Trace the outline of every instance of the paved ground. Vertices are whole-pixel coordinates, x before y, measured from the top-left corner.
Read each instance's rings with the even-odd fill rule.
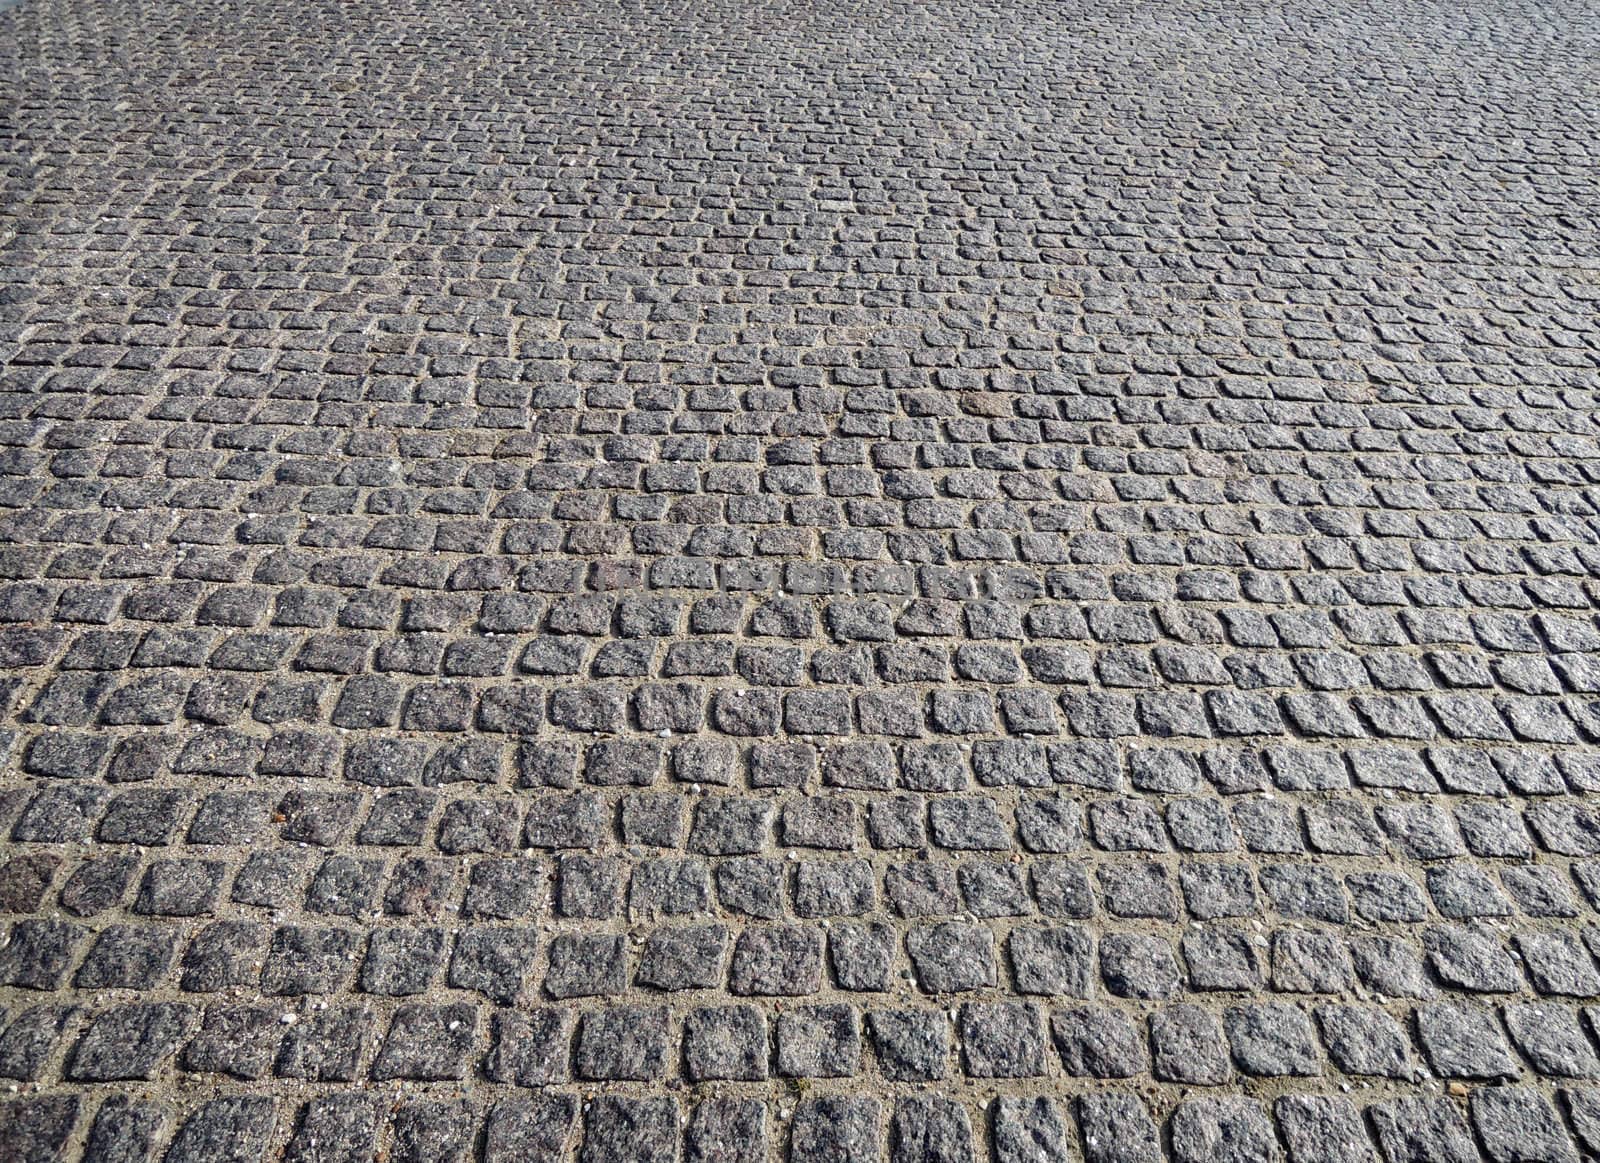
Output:
[[[0,1156],[7,1160],[526,1160],[861,1163],[1404,1160],[1571,1160],[1600,1153],[1600,425],[1600,11],[1588,3],[1420,2],[510,4],[507,0],[186,4],[27,0],[0,16],[0,640],[2,737]]]

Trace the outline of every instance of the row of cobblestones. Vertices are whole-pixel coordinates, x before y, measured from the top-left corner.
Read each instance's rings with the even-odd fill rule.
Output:
[[[61,1036],[82,1015],[72,1006],[38,1006],[17,1016],[3,1038],[6,1076],[27,1081],[46,1071],[63,1040],[73,1046],[60,1073],[73,1083],[149,1080],[174,1062],[181,1071],[251,1081],[271,1076],[320,1082],[465,1079],[471,1069],[495,1083],[540,1087],[576,1081],[692,1082],[872,1077],[885,1082],[931,1082],[953,1077],[1125,1079],[1149,1073],[1162,1082],[1222,1087],[1243,1079],[1319,1078],[1338,1071],[1357,1079],[1417,1082],[1430,1077],[1495,1083],[1542,1074],[1558,1079],[1593,1079],[1596,1059],[1584,1029],[1593,1027],[1594,1008],[1555,1002],[1484,1003],[1431,1001],[1414,1011],[1418,1052],[1379,994],[1347,984],[1338,996],[1367,998],[1370,1004],[1242,1002],[1214,1011],[1188,1002],[1135,1008],[1103,1004],[1047,1008],[1035,1002],[961,1002],[956,1008],[860,1009],[846,1003],[764,1006],[749,1003],[684,1009],[680,1023],[666,1006],[588,1006],[576,1022],[565,1009],[551,1007],[498,1011],[489,1030],[479,1030],[473,1004],[398,1004],[386,1015],[367,1003],[337,1006],[218,1005],[207,1009],[203,1023],[194,1004],[131,1002],[100,1013],[72,1040]],[[1072,956],[1085,941],[1076,930],[1020,929],[1014,935],[1022,992],[1090,995],[1093,971]],[[736,994],[803,995],[815,989],[820,959],[798,931],[755,932],[743,952],[768,958],[762,969],[735,968]],[[375,995],[406,995],[428,987],[415,949],[442,944],[439,935],[380,929],[362,969],[363,984]],[[450,961],[450,984],[511,1002],[518,949],[468,930]],[[280,933],[270,974],[291,988],[331,984],[348,945],[302,929]],[[1149,948],[1150,938],[1106,936],[1111,992],[1148,998],[1174,992],[1173,973]],[[683,930],[649,939],[641,957],[648,972],[681,989],[705,943],[702,933]],[[994,987],[992,965],[953,958],[972,934],[950,924],[916,936],[949,955],[935,967],[956,989]],[[841,989],[893,991],[891,958],[872,947],[872,934],[847,932],[830,950],[865,951],[866,969],[839,982]],[[557,971],[612,974],[613,938],[572,939],[551,952]],[[1385,970],[1381,988],[1435,993],[1404,963]],[[549,992],[560,1000],[602,992],[608,983],[568,979]],[[1326,953],[1336,942],[1326,934],[1298,932],[1278,944]],[[226,979],[214,957],[205,966],[216,989],[256,984],[243,972]],[[1391,951],[1381,937],[1355,945],[1365,964]],[[1219,958],[1212,964],[1233,972],[1235,989],[1251,989],[1245,973]],[[777,954],[794,955],[798,964],[779,973],[771,963]],[[284,949],[300,951],[301,961],[285,969]]]
[[[112,1163],[879,1163],[1577,1163],[1600,1150],[1600,214],[1595,12],[1522,0],[831,4],[218,3],[209,6],[25,0],[0,16],[0,670],[0,1160]]]
[[[1578,1159],[1549,1101],[1520,1086],[1476,1090],[1465,1118],[1449,1099],[1409,1097],[1371,1103],[1365,1110],[1370,1139],[1357,1105],[1342,1097],[1289,1094],[1267,1102],[1239,1096],[1186,1098],[1173,1110],[1163,1135],[1137,1096],[1115,1091],[1087,1093],[1068,1102],[1045,1096],[1002,1095],[982,1101],[975,1113],[949,1097],[806,1096],[786,1101],[773,1121],[760,1098],[703,1098],[686,1109],[673,1097],[598,1096],[583,1100],[557,1092],[498,1100],[478,1124],[466,1102],[454,1097],[394,1102],[347,1092],[309,1100],[283,1129],[271,1098],[241,1096],[209,1100],[181,1124],[165,1157],[176,1162],[259,1156],[282,1144],[282,1158],[295,1161],[370,1156],[373,1138],[392,1135],[389,1158],[407,1163],[480,1157],[493,1163],[573,1157],[591,1163],[622,1159],[660,1160],[765,1159],[780,1127],[796,1156],[847,1160],[886,1159],[898,1162],[966,1160],[985,1134],[999,1163],[1069,1159],[1067,1142],[1081,1143],[1085,1157],[1139,1163],[1168,1159],[1194,1163],[1213,1157],[1219,1147],[1241,1158],[1283,1159],[1278,1136],[1294,1158],[1372,1159],[1374,1141],[1387,1159],[1464,1160],[1483,1158],[1478,1143],[1494,1158]],[[161,1126],[162,1114],[146,1105],[113,1098],[101,1107],[89,1130],[85,1151],[93,1158],[131,1158],[147,1150]],[[77,1097],[31,1099],[30,1116],[36,1136],[23,1149],[61,1138],[77,1116]],[[1581,1091],[1563,1091],[1563,1102],[1582,1134],[1592,1136],[1597,1110]]]

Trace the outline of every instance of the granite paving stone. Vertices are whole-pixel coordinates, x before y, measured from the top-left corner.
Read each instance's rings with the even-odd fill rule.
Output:
[[[1547,0],[992,2],[582,4],[0,0],[0,1082],[3,1160],[739,1163],[1576,1160],[1600,1155],[1600,399],[1600,13]]]

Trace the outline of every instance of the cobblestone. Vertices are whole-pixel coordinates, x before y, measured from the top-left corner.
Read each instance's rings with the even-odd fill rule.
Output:
[[[19,0],[0,21],[0,711],[0,1158],[41,1159],[940,1161],[1579,1159],[1600,1154],[1600,249],[1594,239],[1597,21],[1573,5],[1215,4],[696,6],[145,5]]]

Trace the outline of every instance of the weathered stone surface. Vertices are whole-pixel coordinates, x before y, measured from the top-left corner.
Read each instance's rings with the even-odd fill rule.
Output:
[[[948,1022],[941,1010],[876,1010],[868,1016],[868,1026],[879,1069],[885,1078],[896,1081],[931,1081],[946,1077],[949,1040]]]
[[[768,1157],[767,1119],[765,1106],[758,1099],[708,1099],[697,1104],[684,1133],[683,1163],[760,1163]]]
[[[1080,1097],[1073,1105],[1085,1158],[1093,1163],[1160,1163],[1162,1152],[1157,1128],[1140,1099],[1128,1094],[1106,1093]]]
[[[1392,1163],[1423,1163],[1428,1160],[1443,1163],[1467,1163],[1480,1157],[1470,1131],[1453,1104],[1442,1098],[1408,1098],[1370,1105],[1368,1113],[1384,1158]]]
[[[1592,6],[1325,4],[765,4],[385,5],[0,3],[0,250],[0,1077],[9,1086],[0,1154],[43,1158],[794,1159],[1574,1159],[1600,1150],[1600,431],[1600,251],[1593,228],[1599,29]]]
[[[1292,1163],[1372,1163],[1377,1157],[1357,1108],[1347,1098],[1315,1095],[1287,1095],[1275,1100],[1272,1110],[1280,1133],[1287,1145]]]
[[[490,1110],[485,1124],[483,1156],[486,1162],[522,1160],[555,1162],[569,1157],[568,1148],[578,1104],[572,1096],[563,1094],[545,1094],[527,1098],[513,1098],[500,1101]]]
[[[164,1158],[179,1163],[238,1163],[260,1158],[273,1134],[277,1116],[274,1101],[265,1097],[216,1098],[201,1106],[181,1124]]]
[[[328,1158],[357,1158],[370,1149],[378,1130],[380,1112],[378,1102],[370,1096],[354,1095],[330,1095],[307,1103],[302,1109],[299,1121],[285,1148],[284,1159],[301,1163]]]
[[[1471,1119],[1491,1159],[1498,1163],[1507,1163],[1518,1158],[1543,1158],[1565,1163],[1580,1158],[1549,1100],[1537,1091],[1522,1087],[1485,1087],[1474,1090],[1470,1103]]]
[[[1035,1077],[1044,1074],[1044,1029],[1037,1010],[1033,1005],[1008,1003],[965,1003],[960,1009],[958,1023],[965,1069],[970,1076],[1012,1078]]]
[[[125,1096],[114,1095],[103,1103],[96,1114],[84,1147],[86,1156],[112,1163],[142,1163],[153,1156],[165,1128],[166,1119],[160,1106],[146,1102],[131,1102]]]
[[[602,1096],[591,1101],[584,1112],[582,1146],[579,1156],[583,1163],[621,1163],[624,1159],[642,1163],[670,1163],[678,1157],[678,1112],[676,1102],[669,1098],[632,1099],[613,1096]],[[561,1158],[558,1145],[548,1157]]]
[[[193,1026],[195,1015],[193,1007],[170,1003],[133,1003],[103,1012],[87,1029],[73,1051],[67,1073],[73,1080],[91,1082],[150,1078]]]
[[[959,1104],[947,1099],[925,1099],[909,1098],[897,1102],[889,1127],[889,1159],[895,1163],[969,1163],[973,1158],[971,1127],[965,1111]]]
[[[1168,1129],[1173,1157],[1186,1163],[1200,1163],[1205,1160],[1226,1160],[1230,1163],[1269,1163],[1283,1158],[1270,1123],[1260,1106],[1248,1099],[1235,1097],[1208,1097],[1190,1099],[1180,1104],[1169,1119]]]
[[[993,1105],[990,1131],[996,1163],[1060,1163],[1067,1158],[1067,1127],[1059,1106],[1053,1099],[1044,1097],[1028,1099],[1001,1096]]]
[[[8,1157],[19,1159],[50,1159],[59,1157],[77,1122],[80,1100],[76,1095],[51,1095],[8,1098],[0,1108],[0,1144]]]
[[[453,1004],[448,1006],[406,1005],[396,1010],[372,1071],[374,1080],[396,1078],[434,1081],[461,1078],[465,1074],[468,1054],[475,1039],[478,1016],[470,1005]]]
[[[791,1157],[820,1159],[833,1163],[863,1163],[881,1157],[880,1105],[876,1100],[868,1098],[820,1097],[803,1099],[795,1109],[789,1148]]]

